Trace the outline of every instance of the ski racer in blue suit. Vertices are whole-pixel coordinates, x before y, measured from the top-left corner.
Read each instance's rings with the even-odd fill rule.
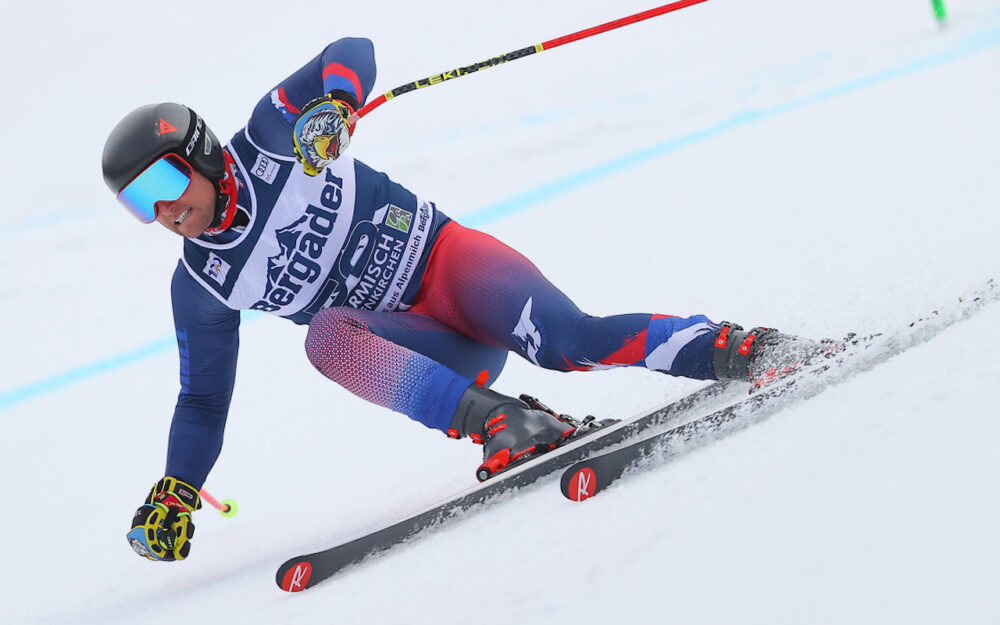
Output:
[[[355,394],[455,438],[467,436],[484,446],[484,470],[491,473],[551,449],[573,436],[578,424],[490,389],[511,351],[544,368],[566,371],[633,366],[699,379],[760,380],[792,364],[785,336],[773,331],[713,323],[704,316],[678,317],[658,314],[586,315],[519,253],[490,236],[451,221],[434,202],[416,195],[380,172],[344,154],[354,130],[349,118],[370,96],[376,75],[373,46],[368,39],[346,38],[333,43],[261,97],[247,123],[224,147],[199,116],[186,106],[168,103],[143,106],[130,114],[111,132],[103,156],[104,179],[125,207],[142,222],[156,221],[184,238],[182,254],[170,287],[180,360],[180,390],[170,430],[165,472],[135,514],[128,538],[135,551],[155,561],[187,558],[194,526],[190,514],[200,506],[199,490],[219,455],[235,381],[241,309],[263,311],[309,327],[305,350],[316,370]],[[765,360],[763,354],[786,354],[779,362]]]

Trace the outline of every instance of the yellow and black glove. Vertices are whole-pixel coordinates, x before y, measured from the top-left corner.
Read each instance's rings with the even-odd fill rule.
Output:
[[[194,531],[194,525],[191,519],[191,513],[202,506],[198,490],[186,483],[174,477],[166,476],[154,485],[144,504],[138,508],[133,517],[132,526],[127,538],[131,546],[138,554],[151,560],[164,561],[183,560],[188,556]]]
[[[323,96],[308,102],[294,124],[293,131],[294,154],[303,165],[305,173],[314,177],[343,153],[349,145],[354,128],[348,121],[357,108],[357,102],[349,93],[335,90]]]

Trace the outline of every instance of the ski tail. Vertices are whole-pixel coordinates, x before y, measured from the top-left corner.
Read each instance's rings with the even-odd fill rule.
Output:
[[[607,462],[607,455],[601,455],[576,464],[565,471],[562,476],[560,485],[561,491],[566,498],[576,502],[580,502],[590,498],[620,478],[628,467],[626,463]]]
[[[298,592],[304,590],[312,585],[311,583],[313,567],[311,562],[307,559],[303,557],[290,560],[282,565],[276,573],[276,582],[281,589],[290,592]]]

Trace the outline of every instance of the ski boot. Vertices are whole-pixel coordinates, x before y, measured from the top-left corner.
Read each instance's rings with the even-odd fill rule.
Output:
[[[745,332],[739,325],[724,321],[714,342],[713,364],[716,377],[721,380],[735,380],[751,382],[751,393],[778,380],[794,373],[821,357],[830,357],[843,347],[830,339],[819,341],[781,333],[777,329],[758,327]]]
[[[449,437],[458,438],[468,436],[476,443],[484,445],[484,460],[476,472],[477,479],[483,481],[512,465],[522,462],[536,455],[550,451],[580,432],[595,429],[604,423],[596,424],[593,416],[580,421],[566,415],[559,415],[534,398],[523,394],[518,400],[475,384],[467,389],[460,400],[448,432]]]

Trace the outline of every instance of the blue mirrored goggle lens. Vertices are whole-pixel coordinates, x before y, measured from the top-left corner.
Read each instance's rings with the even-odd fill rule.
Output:
[[[184,164],[168,157],[162,157],[153,163],[128,184],[118,195],[118,200],[138,219],[144,223],[152,223],[156,217],[155,203],[159,201],[172,201],[178,199],[186,190],[191,180],[189,171]]]

